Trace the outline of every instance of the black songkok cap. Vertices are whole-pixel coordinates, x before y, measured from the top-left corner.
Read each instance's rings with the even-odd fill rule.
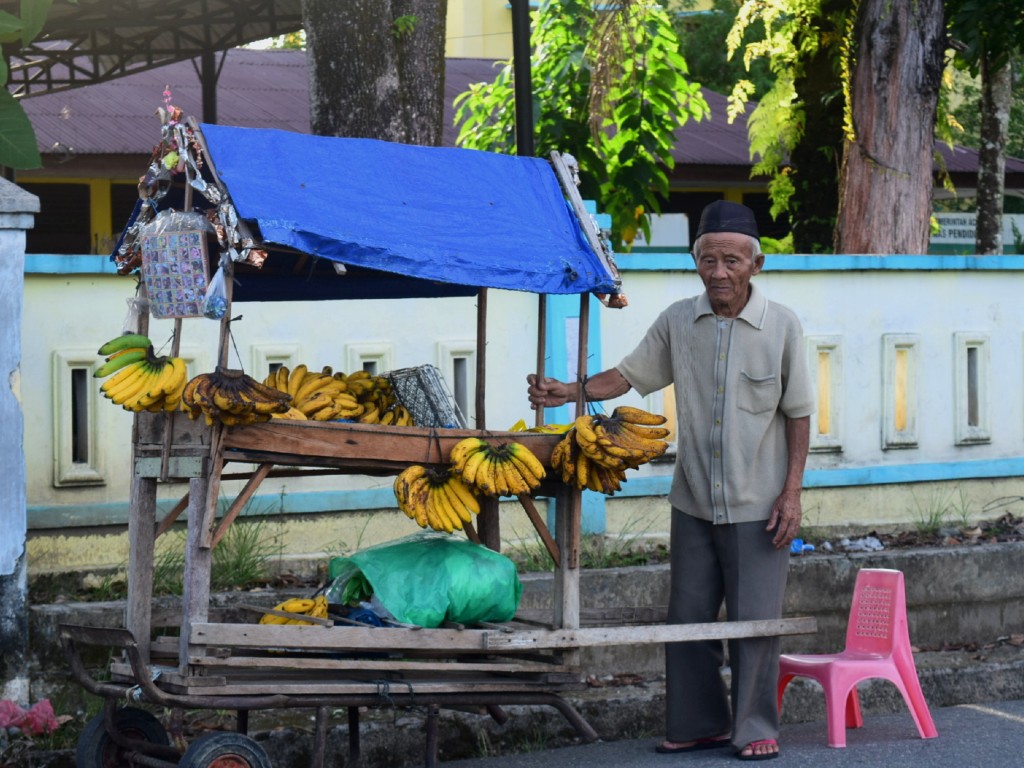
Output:
[[[703,209],[696,234],[697,239],[703,234],[723,232],[745,234],[760,239],[753,211],[749,208],[743,205],[722,200],[718,200],[709,204]]]

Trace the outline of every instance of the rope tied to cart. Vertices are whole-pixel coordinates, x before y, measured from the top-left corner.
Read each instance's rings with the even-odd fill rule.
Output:
[[[372,681],[376,687],[376,696],[392,709],[397,709],[397,705],[391,697],[391,684],[394,682],[407,687],[410,700],[409,707],[415,706],[415,693],[411,682],[405,681],[392,681],[386,680],[380,680]]]

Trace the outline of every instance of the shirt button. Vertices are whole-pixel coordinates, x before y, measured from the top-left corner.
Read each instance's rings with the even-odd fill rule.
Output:
[[[724,387],[720,386],[719,388],[718,386],[717,392],[720,394],[724,393]]]
[[[721,483],[716,483],[715,487],[717,488],[721,488]]]
[[[714,457],[716,458],[720,458],[721,456],[721,455],[720,451],[716,451],[718,450],[714,451]]]
[[[725,360],[726,358],[726,356],[723,352],[719,357],[720,360]]]
[[[715,423],[716,425],[720,425],[721,424],[721,420],[719,419],[715,419]]]

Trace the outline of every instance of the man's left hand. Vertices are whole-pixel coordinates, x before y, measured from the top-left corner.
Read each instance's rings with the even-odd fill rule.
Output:
[[[774,531],[773,544],[777,549],[788,548],[790,544],[797,536],[799,532],[802,516],[800,493],[783,491],[773,504],[766,531]]]

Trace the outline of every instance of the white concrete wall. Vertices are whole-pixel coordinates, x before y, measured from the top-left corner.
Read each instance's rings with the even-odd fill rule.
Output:
[[[755,278],[769,297],[794,308],[809,338],[827,336],[839,341],[843,364],[835,389],[840,402],[840,444],[830,451],[812,453],[806,474],[808,522],[826,526],[912,524],[936,492],[945,497],[966,486],[972,515],[977,517],[997,499],[1024,493],[1024,306],[1017,296],[1024,257],[825,257],[769,256],[765,272]],[[127,517],[131,415],[97,397],[95,425],[102,484],[55,488],[53,367],[56,353],[96,360],[95,348],[120,332],[135,279],[95,273],[110,268],[98,262],[81,274],[55,274],[80,257],[30,257],[26,278],[23,368],[31,564],[42,570],[124,562],[127,554],[108,541]],[[253,366],[259,349],[293,354],[293,361],[345,370],[351,350],[389,348],[394,369],[437,362],[442,345],[472,346],[476,327],[475,298],[456,299],[236,305],[235,341],[247,372],[262,376]],[[266,482],[256,503],[287,514],[289,552],[319,553],[333,542],[362,543],[410,533],[406,519],[368,511],[393,508],[389,478],[337,477]],[[525,397],[525,376],[535,368],[537,296],[492,290],[489,294],[487,426],[500,430],[532,415]],[[625,310],[599,309],[601,367],[611,366],[629,351],[664,305],[702,289],[687,254],[637,254],[618,258],[630,304]],[[913,337],[918,353],[917,386],[910,398],[917,411],[917,444],[911,447],[883,448],[883,391],[887,388],[882,339],[887,333]],[[958,333],[986,340],[988,369],[982,375],[990,436],[985,442],[957,445],[954,408],[955,338]],[[609,531],[663,534],[668,525],[664,501],[670,468],[662,464],[637,472],[606,508]],[[218,324],[198,318],[184,321],[182,353],[195,359],[193,372],[212,369]],[[512,539],[527,532],[529,525],[510,511],[502,530]],[[150,334],[158,346],[170,338],[170,321],[153,322]],[[348,509],[351,524],[313,513]],[[643,402],[633,393],[622,400],[660,409],[658,395]],[[183,491],[171,487],[160,492],[168,507]]]

